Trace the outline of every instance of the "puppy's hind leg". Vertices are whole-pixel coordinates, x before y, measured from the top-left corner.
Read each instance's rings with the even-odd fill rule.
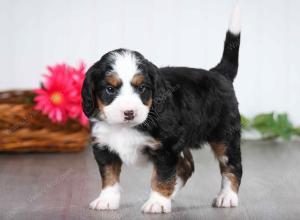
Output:
[[[237,195],[239,188],[241,180],[242,174],[241,155],[240,150],[240,135],[238,131],[228,143],[214,142],[210,142],[211,147],[215,155],[219,162],[220,169],[222,177],[221,189],[216,198],[214,199],[213,204],[214,207],[236,207],[238,204],[238,197]]]

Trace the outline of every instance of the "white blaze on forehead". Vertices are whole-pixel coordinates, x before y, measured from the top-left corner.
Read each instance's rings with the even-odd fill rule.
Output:
[[[136,56],[130,51],[123,51],[125,52],[117,53],[118,52],[112,54],[114,61],[114,62],[112,65],[113,70],[112,71],[116,73],[120,78],[122,80],[123,84],[127,84],[131,82],[132,79],[135,74],[140,72],[140,70],[138,68],[138,62],[139,62]]]
[[[135,93],[133,88],[131,84],[132,78],[133,80],[134,75],[141,71],[138,70],[138,60],[134,54],[134,53],[128,50],[118,53],[114,53],[113,56],[114,62],[112,65],[113,70],[112,71],[116,73],[121,80],[122,81],[122,85],[119,92],[118,96],[115,101],[116,102],[118,103],[120,110],[135,110],[139,108],[139,107],[142,103],[140,98],[137,93]]]
[[[149,107],[143,104],[140,95],[136,91],[136,89],[132,86],[132,82],[134,75],[143,72],[138,68],[139,60],[131,50],[125,50],[120,52],[113,52],[110,58],[112,63],[111,66],[112,68],[111,73],[115,73],[120,80],[121,80],[122,84],[120,88],[118,88],[118,92],[112,103],[104,107],[104,111],[106,116],[106,119],[109,124],[115,124],[127,122],[124,118],[124,112],[129,110],[134,112],[134,120],[131,121],[133,125],[139,124],[145,121],[149,112]]]

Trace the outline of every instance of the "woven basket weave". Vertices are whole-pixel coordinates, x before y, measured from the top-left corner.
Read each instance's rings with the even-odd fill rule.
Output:
[[[50,121],[47,116],[41,114],[40,112],[33,109],[32,101],[34,94],[30,91],[8,91],[4,92],[0,92],[0,152],[76,152],[84,149],[89,139],[89,129],[81,125],[76,121],[69,121],[65,124],[55,124]]]

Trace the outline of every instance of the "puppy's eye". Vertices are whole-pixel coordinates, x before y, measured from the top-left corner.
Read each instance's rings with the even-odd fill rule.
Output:
[[[106,89],[106,93],[110,95],[114,95],[116,93],[116,89],[115,88],[111,86],[107,86]]]
[[[139,85],[137,88],[137,91],[141,94],[145,92],[146,88],[146,86],[142,84],[143,85]]]

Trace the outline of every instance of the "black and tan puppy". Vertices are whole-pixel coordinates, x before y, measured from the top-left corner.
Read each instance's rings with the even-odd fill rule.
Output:
[[[83,110],[90,120],[92,129],[94,155],[98,164],[102,180],[102,190],[98,198],[91,203],[90,207],[97,210],[118,209],[120,201],[120,192],[119,179],[122,163],[129,164],[142,164],[148,161],[153,163],[153,169],[150,198],[142,207],[142,212],[153,213],[166,213],[171,211],[171,200],[179,189],[185,184],[194,171],[193,159],[189,149],[194,148],[199,148],[205,143],[209,143],[219,162],[222,178],[221,190],[213,202],[214,207],[234,207],[238,205],[238,192],[242,174],[242,170],[240,150],[240,118],[237,101],[232,83],[237,73],[239,46],[240,40],[239,9],[237,6],[234,11],[226,37],[222,60],[217,66],[208,71],[200,69],[181,67],[174,67],[158,68],[138,52],[125,49],[118,49],[107,53],[87,71],[82,91],[83,103]]]

